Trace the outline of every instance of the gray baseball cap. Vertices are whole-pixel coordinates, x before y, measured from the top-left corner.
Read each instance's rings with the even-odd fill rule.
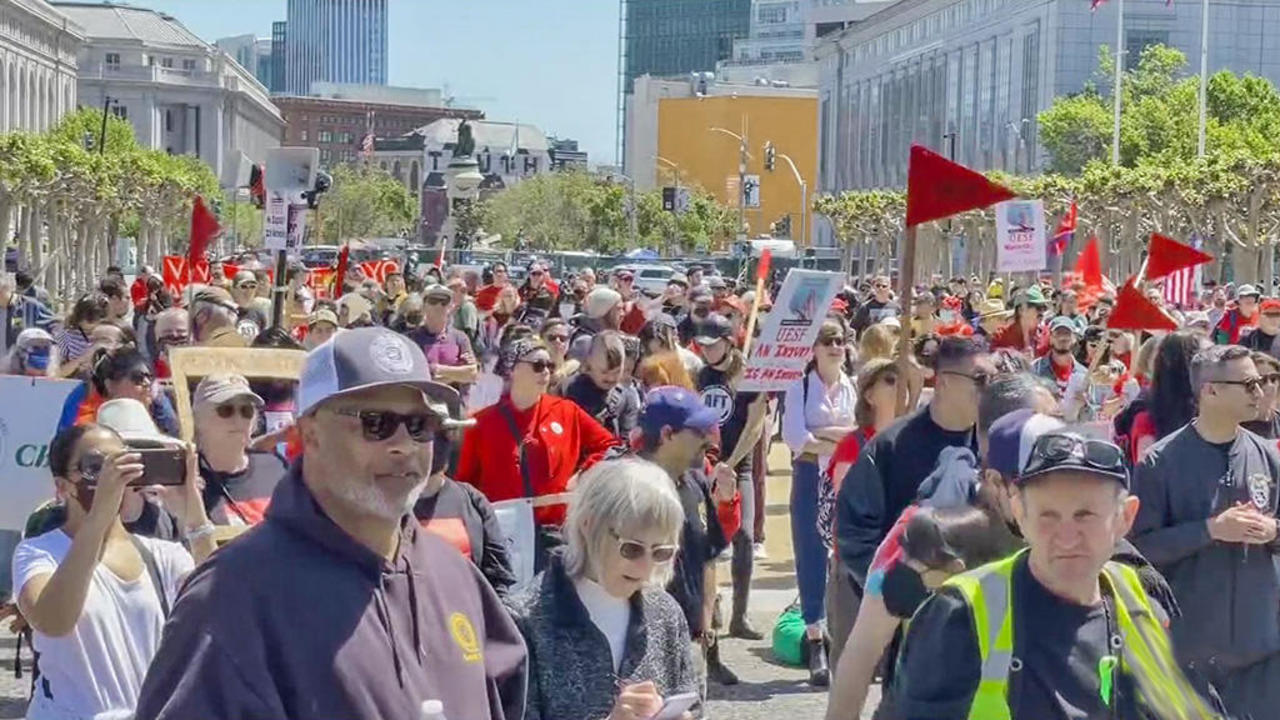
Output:
[[[305,415],[330,399],[380,387],[401,385],[419,389],[425,394],[429,408],[445,420],[445,427],[467,427],[475,422],[462,416],[461,397],[452,387],[432,380],[430,368],[421,348],[403,336],[384,327],[362,327],[339,333],[307,354],[298,388],[298,416]]]
[[[193,395],[192,402],[193,408],[208,405],[221,405],[236,399],[243,398],[248,399],[251,403],[260,408],[264,405],[263,399],[252,390],[246,378],[240,375],[223,373],[206,376],[200,381]]]

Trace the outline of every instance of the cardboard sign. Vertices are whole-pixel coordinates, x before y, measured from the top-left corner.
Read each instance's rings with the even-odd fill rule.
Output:
[[[194,428],[190,390],[202,377],[218,373],[231,373],[241,375],[250,380],[260,379],[299,380],[306,356],[304,351],[261,348],[233,348],[181,347],[170,350],[169,360],[181,438],[188,441],[193,440]]]
[[[266,204],[264,224],[264,247],[269,250],[280,251],[285,250],[289,243],[289,223],[290,205],[287,198],[283,194],[275,193],[270,193]]]
[[[995,205],[997,237],[997,271],[1003,273],[1010,272],[1039,271],[1047,268],[1046,223],[1043,202],[1039,200],[1012,200]]]
[[[763,327],[748,360],[738,391],[782,391],[803,375],[804,368],[810,360],[819,329],[844,281],[842,273],[792,269],[787,275],[771,311],[763,317]]]
[[[0,529],[21,531],[30,513],[54,496],[54,485],[48,466],[48,446],[57,432],[60,418],[69,395],[83,383],[77,381],[15,376],[0,376],[0,395],[4,400],[0,405]]]

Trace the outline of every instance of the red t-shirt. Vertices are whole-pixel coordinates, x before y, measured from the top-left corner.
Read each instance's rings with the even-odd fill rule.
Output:
[[[872,428],[860,428],[845,436],[837,445],[831,457],[826,470],[831,479],[836,492],[838,493],[846,472],[838,470],[841,466],[848,467],[857,462],[862,448],[874,435],[876,431]]]

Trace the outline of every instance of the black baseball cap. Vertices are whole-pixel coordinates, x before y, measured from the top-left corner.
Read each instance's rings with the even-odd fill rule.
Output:
[[[1065,471],[1089,474],[1097,477],[1116,481],[1127,490],[1130,486],[1130,479],[1124,460],[1124,452],[1116,445],[1106,441],[1086,438],[1074,432],[1051,432],[1040,435],[1034,442],[1021,473],[1014,482],[1023,487],[1033,480],[1054,472]]]
[[[732,325],[724,315],[717,313],[713,313],[697,324],[695,340],[699,345],[711,345],[722,339],[731,338],[733,333]]]

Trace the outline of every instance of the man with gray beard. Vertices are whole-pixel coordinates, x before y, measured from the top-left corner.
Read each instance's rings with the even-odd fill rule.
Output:
[[[440,700],[450,720],[517,720],[523,716],[527,651],[515,626],[481,573],[448,543],[420,528],[411,511],[431,472],[434,439],[439,432],[464,424],[449,411],[461,405],[455,389],[433,381],[421,348],[386,328],[371,327],[344,331],[308,354],[299,386],[297,415],[304,455],[277,485],[263,523],[225,547],[192,574],[174,608],[143,686],[136,716],[137,720],[186,720],[190,718],[290,718],[295,720],[415,718],[427,700]]]

